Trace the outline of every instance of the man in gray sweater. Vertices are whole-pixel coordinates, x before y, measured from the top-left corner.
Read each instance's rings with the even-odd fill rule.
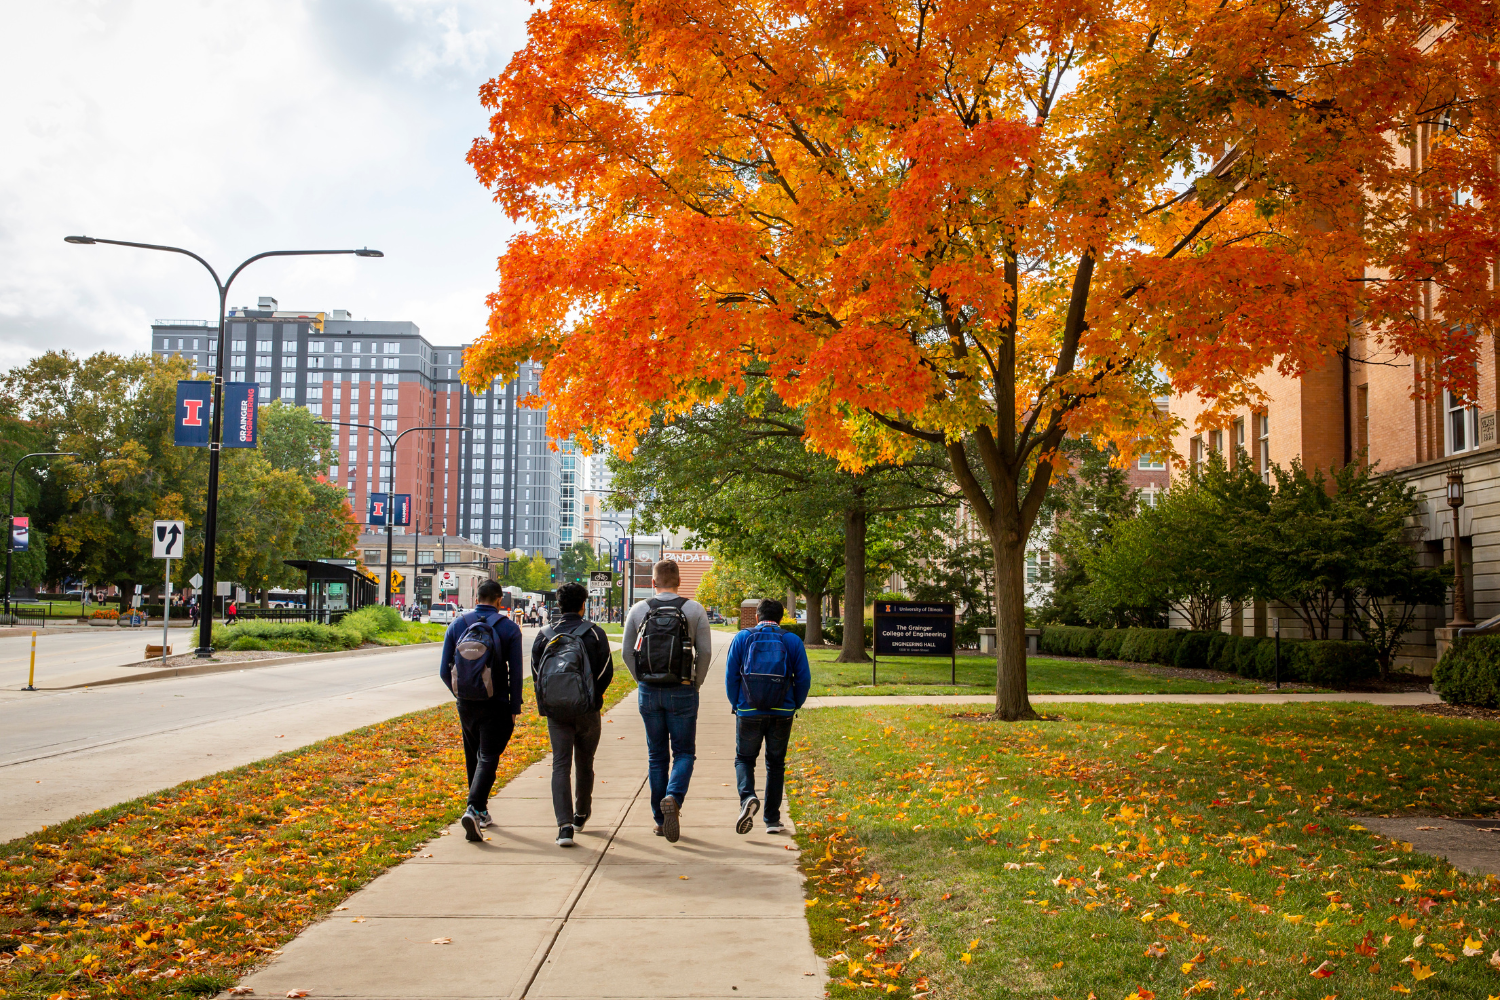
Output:
[[[679,810],[688,789],[695,759],[695,742],[700,690],[712,660],[712,628],[705,610],[698,602],[678,596],[680,575],[677,563],[665,559],[654,564],[652,581],[655,597],[637,603],[630,611],[623,629],[622,658],[638,685],[638,703],[646,731],[651,804],[656,834],[676,843],[680,835]]]

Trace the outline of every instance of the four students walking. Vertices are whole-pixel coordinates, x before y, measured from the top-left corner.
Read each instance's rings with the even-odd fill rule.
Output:
[[[638,685],[638,705],[645,727],[653,832],[674,843],[679,839],[681,810],[693,773],[700,691],[712,661],[712,629],[703,605],[677,595],[680,579],[677,563],[664,559],[653,566],[654,597],[637,603],[624,621],[622,658]],[[559,617],[535,636],[530,663],[538,714],[546,718],[553,755],[551,790],[560,846],[569,847],[591,816],[595,756],[601,737],[601,708],[614,673],[609,643],[604,631],[583,616],[588,592],[579,584],[566,584],[557,590]],[[509,741],[522,706],[521,629],[498,609],[504,593],[498,582],[486,581],[478,589],[476,609],[451,623],[445,635],[439,676],[455,697],[463,734],[469,791],[461,823],[469,841],[483,840],[480,830],[491,823],[487,805],[499,759]],[[783,605],[770,598],[759,603],[756,627],[739,632],[729,645],[725,688],[736,719],[736,775],[741,808],[734,829],[747,834],[762,803],[755,791],[755,768],[763,747],[766,761],[764,816],[767,833],[780,833],[785,761],[794,715],[807,698],[812,678],[802,640],[779,627]]]

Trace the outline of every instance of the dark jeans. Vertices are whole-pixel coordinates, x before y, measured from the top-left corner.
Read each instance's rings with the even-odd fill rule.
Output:
[[[499,758],[504,751],[512,734],[514,723],[508,703],[503,699],[480,701],[458,699],[456,703],[462,731],[469,787],[468,804],[479,812],[487,811],[488,798],[494,784]]]
[[[766,764],[766,780],[763,817],[767,825],[779,822],[783,794],[785,762],[793,721],[793,717],[755,717],[737,716],[735,764],[739,797],[742,802],[755,794],[755,765],[764,741]]]
[[[671,794],[680,806],[686,796],[694,765],[696,728],[699,705],[699,692],[689,685],[658,687],[643,685],[638,688],[638,702],[646,733],[651,807],[654,819],[659,824],[664,820],[660,805],[663,795]]]
[[[594,779],[593,761],[601,736],[601,715],[596,711],[576,718],[564,720],[547,717],[548,731],[553,754],[551,789],[555,815],[559,827],[572,824],[574,813],[586,817],[591,814],[591,802]],[[576,807],[570,772],[576,765]]]

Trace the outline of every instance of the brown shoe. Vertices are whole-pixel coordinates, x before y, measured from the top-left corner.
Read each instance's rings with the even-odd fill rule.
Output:
[[[680,832],[678,809],[678,803],[672,795],[665,795],[660,802],[663,815],[663,820],[662,824],[663,834],[667,841],[675,843],[679,840]]]
[[[657,836],[663,836],[663,832],[661,824],[653,824],[653,833]]]

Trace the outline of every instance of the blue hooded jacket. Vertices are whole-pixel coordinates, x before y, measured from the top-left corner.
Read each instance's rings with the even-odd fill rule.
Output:
[[[811,672],[802,639],[770,622],[761,622],[751,629],[744,629],[737,633],[731,643],[727,654],[726,675],[727,695],[737,715],[751,717],[788,717],[801,707],[807,698],[811,683]],[[762,711],[753,707],[741,679],[741,672],[750,643],[767,631],[777,632],[787,651],[787,661],[793,680],[782,706],[778,710]]]
[[[504,665],[504,670],[495,669],[495,701],[500,700],[503,691],[513,714],[520,712],[523,701],[523,662],[521,629],[509,618],[488,605],[480,605],[451,622],[445,633],[439,674],[445,687],[452,691],[452,670],[456,645],[474,620],[483,620],[494,629],[500,647],[497,652]]]

